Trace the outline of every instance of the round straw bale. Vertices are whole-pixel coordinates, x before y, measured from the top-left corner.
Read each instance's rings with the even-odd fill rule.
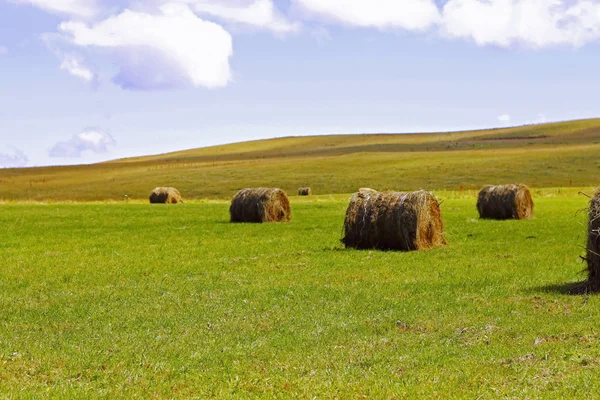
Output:
[[[446,244],[443,231],[443,225],[439,203],[433,195],[426,191],[420,191],[408,193],[392,192],[379,192],[372,190],[360,190],[352,196],[346,215],[344,226],[344,237],[342,241],[346,247],[361,249],[401,250],[405,251],[427,249]]]
[[[590,290],[596,291],[600,290],[600,189],[597,189],[590,202],[588,228],[587,247],[587,253],[586,258],[588,266],[588,286]]]
[[[502,220],[509,219],[528,219],[533,218],[534,205],[529,188],[524,185],[521,184],[517,185],[485,186],[479,193],[477,207],[481,218]]]
[[[364,187],[363,188],[359,188],[358,191],[359,192],[369,192],[376,193],[377,191],[373,189]]]
[[[170,187],[156,187],[151,193],[149,197],[150,203],[157,204],[155,203],[169,204],[184,203],[180,193],[177,189]]]
[[[312,189],[309,187],[303,187],[298,190],[298,195],[301,196],[308,196],[312,195]]]
[[[275,188],[248,188],[239,191],[233,198],[230,208],[230,218],[231,222],[252,222],[256,223],[271,222],[288,222],[291,218],[291,210],[289,200],[286,194],[282,190]]]

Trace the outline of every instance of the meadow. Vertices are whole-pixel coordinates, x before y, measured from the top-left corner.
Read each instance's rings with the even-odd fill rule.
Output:
[[[537,218],[523,221],[490,221],[477,218],[475,191],[433,191],[441,200],[448,246],[424,252],[391,252],[347,250],[339,243],[349,194],[292,198],[292,222],[279,224],[229,224],[227,201],[193,201],[176,206],[152,205],[135,202],[60,203],[6,202],[0,208],[0,225],[4,231],[0,246],[0,393],[6,398],[375,398],[588,398],[600,392],[600,296],[565,294],[573,283],[585,279],[584,249],[588,198],[578,194],[579,189],[533,189]]]

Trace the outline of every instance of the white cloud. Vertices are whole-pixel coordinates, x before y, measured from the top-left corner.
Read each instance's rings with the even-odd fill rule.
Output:
[[[498,116],[498,119],[502,124],[507,125],[510,123],[511,119],[510,115],[506,114],[505,114]]]
[[[65,55],[60,68],[67,71],[72,75],[88,83],[94,82],[97,78],[95,73],[85,66],[82,60],[76,56],[72,55]]]
[[[242,24],[272,31],[281,34],[285,34],[298,31],[300,27],[300,23],[291,23],[284,17],[280,13],[276,8],[272,0],[254,0],[250,3],[242,4],[227,3],[222,0],[201,0],[194,2],[194,8],[198,13],[210,15],[230,22]]]
[[[160,13],[156,14],[126,10],[116,16],[111,17],[92,26],[79,22],[65,22],[60,25],[60,30],[73,45],[84,47],[95,47],[109,49],[120,70],[112,81],[126,89],[141,90],[191,86],[202,86],[210,88],[226,86],[231,78],[229,59],[232,54],[232,39],[230,34],[217,24],[200,19],[186,5],[170,3],[160,7]]]
[[[560,0],[450,0],[444,5],[443,14],[442,32],[451,37],[469,38],[479,45],[495,45],[505,47],[515,44],[519,44],[536,48],[559,45],[580,46],[590,41],[600,38],[600,2],[596,0],[571,0],[567,2]]]
[[[56,143],[49,152],[49,156],[53,158],[80,158],[84,152],[101,153],[107,152],[110,146],[114,146],[116,142],[110,134],[94,129],[90,129],[73,136],[70,140]]]
[[[7,47],[3,46],[0,46],[0,56],[2,56],[8,54],[9,51]]]
[[[47,11],[51,13],[61,14],[86,18],[94,16],[98,11],[97,0],[11,0],[15,3],[22,4],[29,4]]]
[[[543,124],[549,122],[548,118],[547,117],[544,113],[539,113],[533,123],[536,124]]]
[[[362,0],[294,0],[294,4],[309,13],[351,26],[368,27],[383,29],[398,28],[417,31],[427,29],[439,22],[440,13],[433,0],[372,0],[368,1]]]
[[[22,151],[17,149],[13,149],[12,153],[0,153],[0,168],[19,168],[27,166],[28,162],[28,158]]]
[[[576,47],[600,39],[600,0],[447,0],[443,1],[421,0],[292,0],[294,5],[305,12],[307,18],[322,17],[328,21],[352,26],[385,29],[399,28],[417,31],[437,26],[444,37],[472,40],[479,45],[492,45],[506,47],[517,45],[534,48],[540,48],[552,46],[571,46]],[[436,4],[443,5],[441,13]]]
[[[86,65],[82,57],[73,53],[64,53],[66,47],[65,38],[58,34],[54,33],[45,33],[40,36],[42,41],[51,52],[54,53],[57,58],[61,59],[60,69],[65,71],[77,78],[89,84],[95,85],[99,83],[99,79],[98,75]]]

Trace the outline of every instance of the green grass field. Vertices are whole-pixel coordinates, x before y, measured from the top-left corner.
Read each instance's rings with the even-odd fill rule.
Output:
[[[576,194],[578,189],[533,190],[537,218],[530,221],[484,221],[477,218],[474,192],[435,192],[440,197],[449,246],[435,250],[411,253],[345,250],[339,242],[348,195],[292,198],[293,220],[288,224],[229,224],[227,202],[205,201],[173,206],[154,206],[132,203],[98,204],[3,204],[0,208],[0,226],[5,230],[0,245],[0,309],[0,393],[7,398],[374,398],[589,398],[600,392],[600,296],[567,296],[568,285],[585,278],[579,256],[584,254],[585,232],[587,197]]]

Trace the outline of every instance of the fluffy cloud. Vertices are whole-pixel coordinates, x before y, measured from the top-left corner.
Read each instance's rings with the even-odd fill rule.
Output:
[[[294,4],[309,13],[323,17],[352,26],[370,27],[382,29],[399,28],[417,31],[427,29],[439,22],[440,13],[433,0],[372,0],[368,1],[362,0],[294,0]]]
[[[0,168],[16,168],[25,167],[29,161],[27,156],[21,151],[15,148],[12,153],[13,154],[7,153],[0,153]]]
[[[300,23],[291,21],[277,9],[273,0],[150,0],[141,2],[130,0],[136,6],[135,10],[128,9],[102,20],[99,4],[106,6],[114,0],[7,0],[15,2],[31,4],[47,11],[70,16],[70,20],[59,24],[60,39],[67,42],[67,48],[56,51],[61,60],[60,68],[87,82],[96,82],[97,73],[83,63],[82,58],[70,54],[90,53],[107,59],[118,69],[112,81],[124,89],[139,90],[167,89],[178,87],[201,87],[214,88],[226,86],[231,80],[229,60],[233,53],[231,35],[219,24],[204,19],[212,19],[269,30],[283,35],[300,29]],[[535,48],[554,46],[580,46],[600,38],[600,0],[290,0],[292,5],[290,15],[353,27],[387,30],[398,29],[417,31],[439,29],[443,37],[466,39],[481,45],[509,47],[514,45]],[[327,31],[318,23],[306,32],[315,36],[320,44],[325,44],[330,38]],[[89,23],[81,22],[86,17]]]
[[[97,0],[11,0],[14,2],[20,4],[29,4],[52,13],[88,18],[94,16],[98,11]]]
[[[198,13],[210,15],[230,22],[242,24],[272,31],[281,34],[285,34],[297,31],[300,26],[298,23],[292,23],[285,19],[277,10],[272,0],[255,0],[248,4],[237,4],[224,2],[223,0],[201,0],[194,3],[194,8]]]
[[[49,152],[49,156],[53,158],[80,158],[84,152],[101,153],[107,152],[110,146],[114,146],[116,142],[110,134],[100,131],[101,130],[90,129],[75,135],[69,140],[56,143]]]
[[[533,123],[536,124],[543,124],[549,122],[548,118],[547,117],[544,113],[539,113]]]
[[[8,54],[8,48],[4,46],[0,46],[0,56],[2,56]]]
[[[184,4],[169,3],[160,7],[160,12],[156,14],[126,10],[120,14],[109,18],[91,26],[81,22],[70,21],[60,24],[60,30],[70,43],[77,46],[109,49],[120,70],[112,81],[126,89],[139,90],[162,89],[189,86],[215,88],[227,85],[231,78],[229,59],[232,54],[232,39],[230,34],[217,24],[200,19]]]
[[[294,4],[307,12],[308,16],[320,16],[332,21],[352,26],[377,28],[381,29],[400,28],[416,31],[438,26],[444,37],[470,39],[479,45],[493,45],[505,47],[516,45],[537,48],[565,45],[577,47],[600,38],[600,0],[457,0],[437,1],[437,4],[443,5],[441,13],[434,0],[293,0]]]
[[[97,78],[95,73],[90,70],[89,68],[84,65],[80,58],[77,57],[77,56],[71,55],[64,56],[60,69],[65,70],[72,75],[88,83],[94,82]]]
[[[506,125],[510,123],[511,119],[510,115],[506,114],[505,114],[498,116],[498,120],[503,124]]]
[[[505,47],[516,44],[537,48],[556,45],[580,46],[590,41],[600,38],[600,3],[596,0],[571,0],[567,2],[559,0],[450,0],[444,5],[442,31],[449,36],[471,39],[480,45],[495,45]]]

